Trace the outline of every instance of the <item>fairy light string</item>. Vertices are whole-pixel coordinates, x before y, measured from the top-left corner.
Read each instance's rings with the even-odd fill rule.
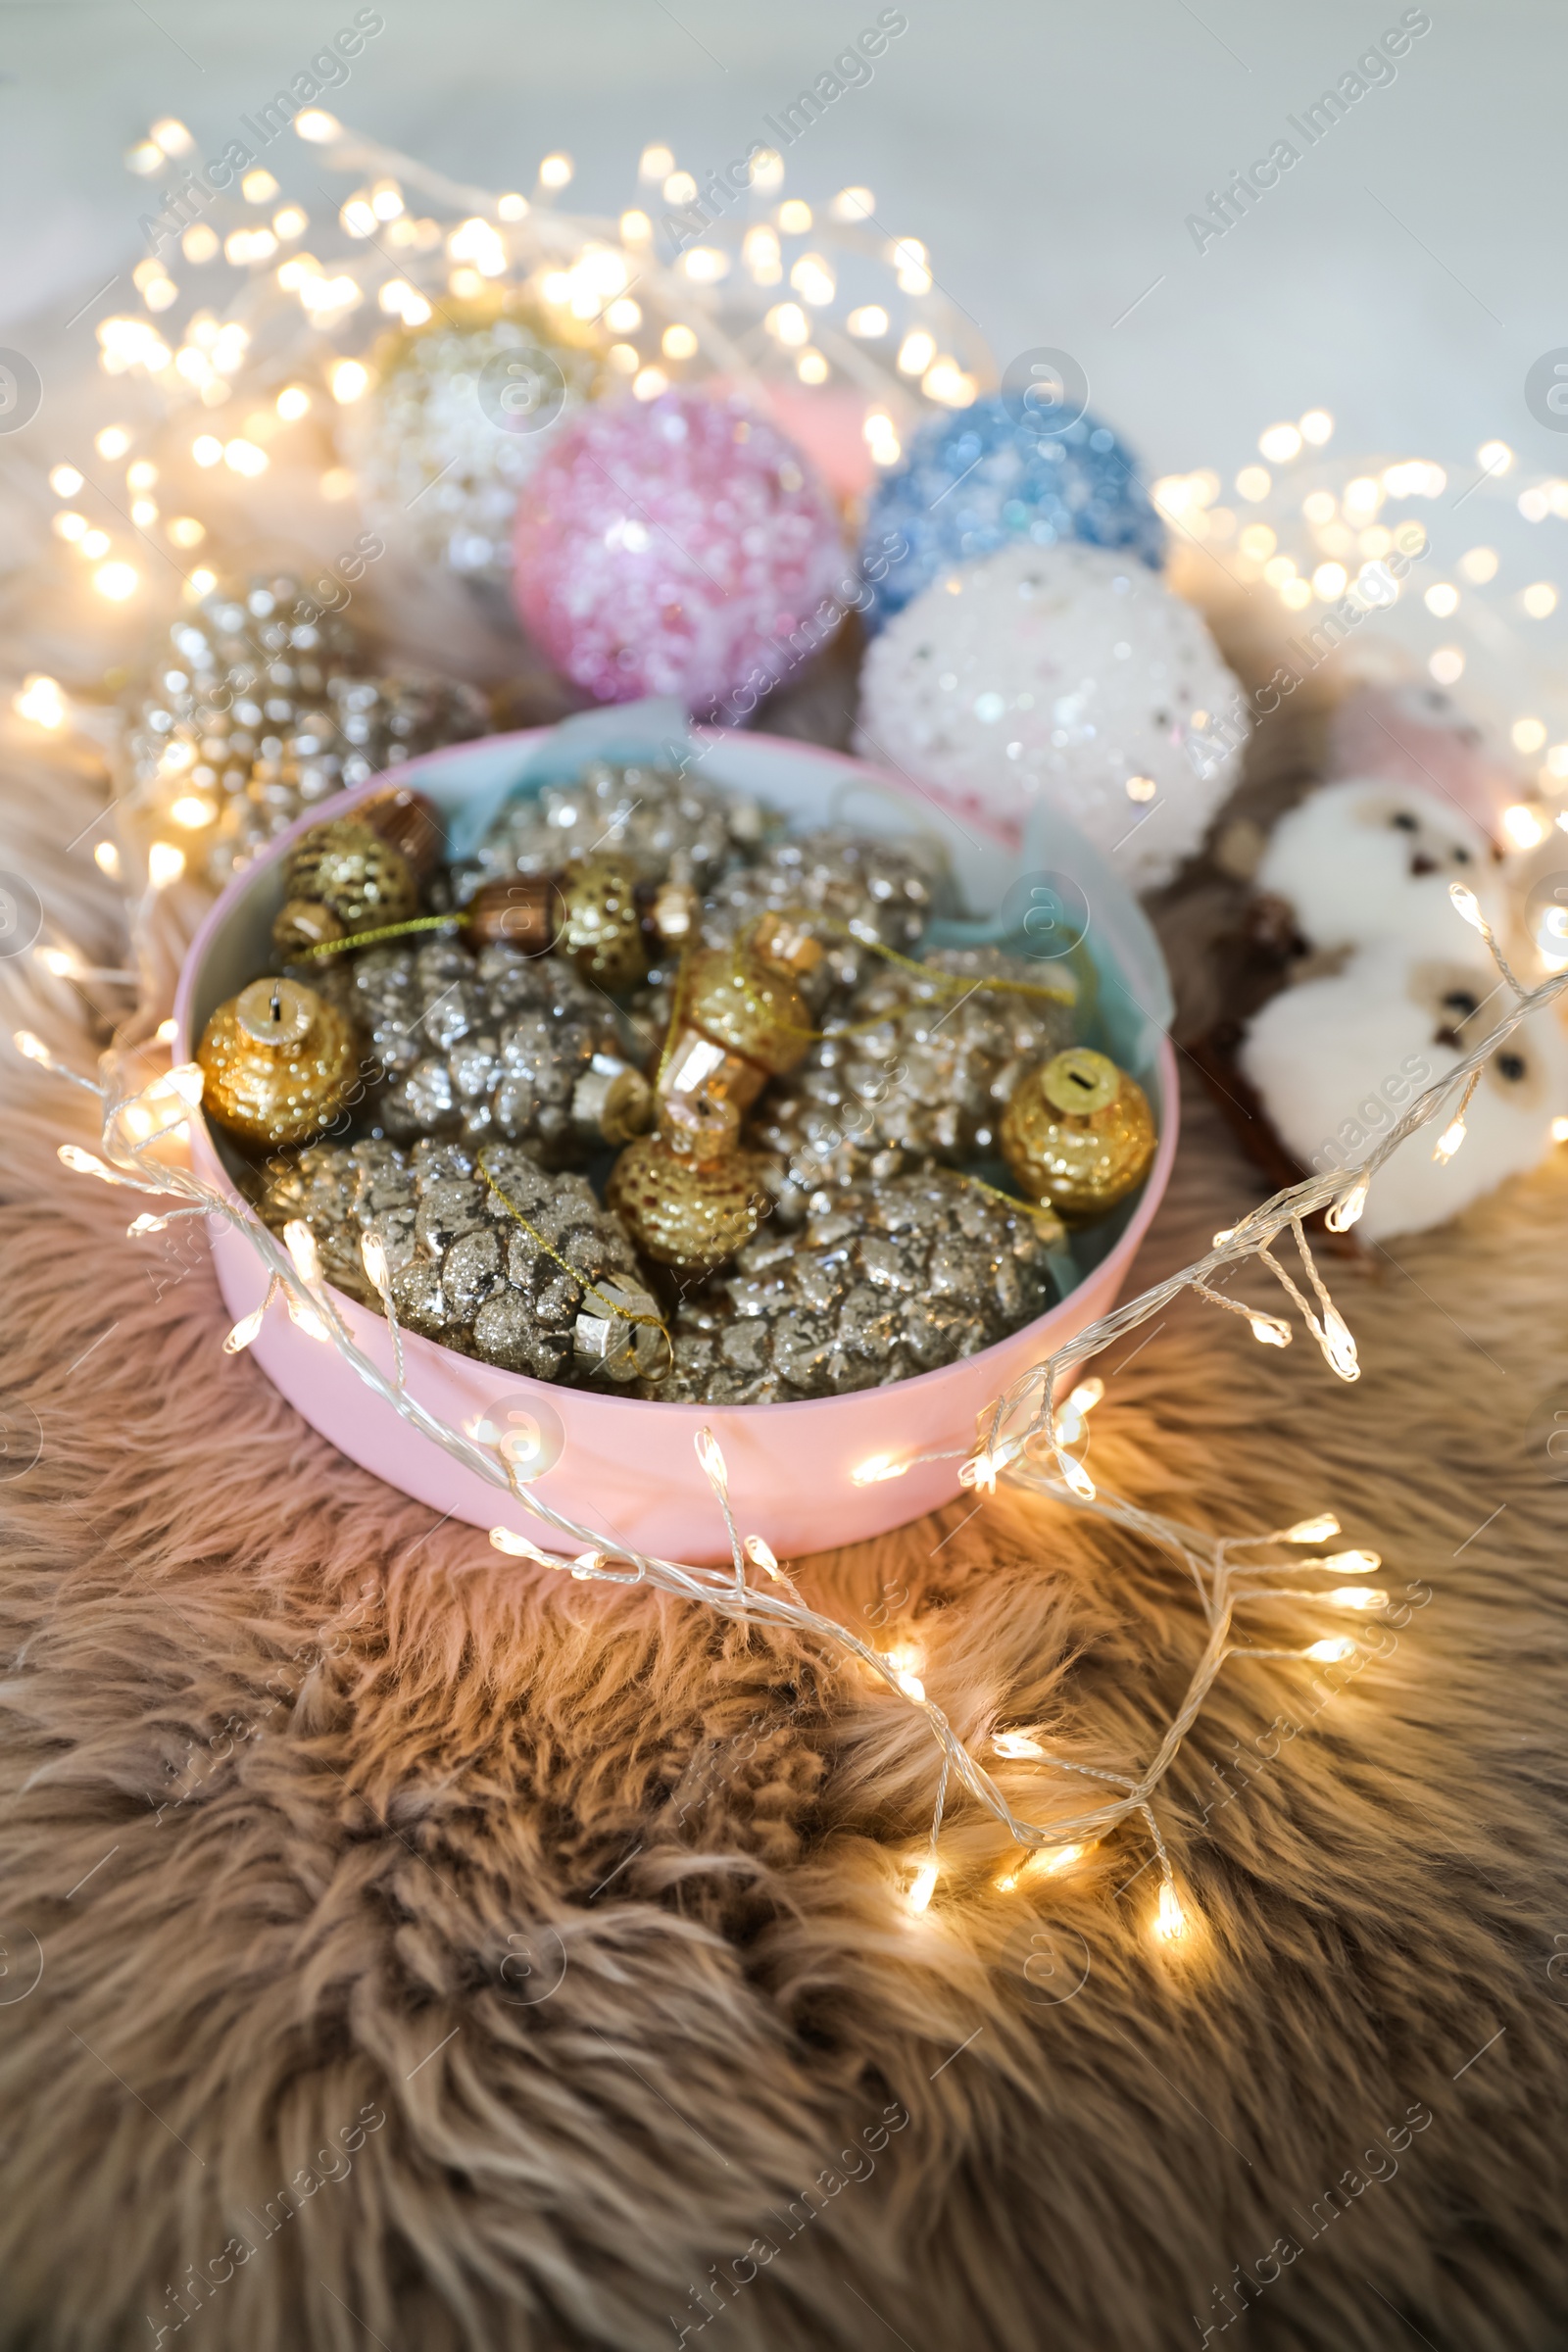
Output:
[[[914,1909],[929,1906],[944,1870],[939,1838],[956,1787],[993,1817],[1015,1848],[1047,1854],[1088,1849],[1123,1825],[1137,1824],[1150,1836],[1161,1882],[1152,1935],[1174,1945],[1191,1930],[1152,1803],[1220,1672],[1234,1659],[1343,1663],[1363,1647],[1342,1632],[1299,1647],[1256,1646],[1232,1638],[1237,1610],[1289,1603],[1375,1616],[1388,1596],[1363,1581],[1381,1562],[1364,1550],[1280,1562],[1249,1557],[1262,1547],[1314,1545],[1339,1531],[1331,1513],[1283,1529],[1223,1539],[1099,1490],[1068,1451],[1054,1401],[1057,1380],[1192,1291],[1232,1311],[1256,1313],[1215,1290],[1213,1278],[1253,1257],[1270,1264],[1339,1377],[1354,1378],[1354,1347],[1312,1259],[1302,1223],[1322,1208],[1353,1222],[1380,1169],[1500,1048],[1526,1018],[1552,1005],[1568,988],[1568,968],[1528,991],[1496,959],[1516,1004],[1461,1063],[1425,1091],[1353,1174],[1309,1177],[1250,1212],[1202,1257],[1107,1314],[1015,1381],[995,1403],[984,1443],[963,1464],[959,1482],[986,1494],[999,1479],[1122,1529],[1172,1559],[1192,1582],[1207,1631],[1185,1691],[1147,1764],[1130,1774],[1054,1755],[1035,1734],[995,1733],[991,1745],[1003,1762],[1103,1791],[1097,1799],[1037,1820],[1023,1815],[904,1663],[803,1600],[760,1537],[742,1536],[731,1511],[723,1455],[710,1430],[698,1433],[699,1460],[723,1508],[732,1558],[710,1568],[643,1554],[572,1518],[538,1494],[500,1446],[483,1445],[445,1423],[407,1390],[399,1339],[393,1380],[355,1339],[310,1247],[282,1245],[244,1201],[151,1154],[199,1102],[200,1069],[184,1064],[130,1098],[118,1096],[112,1076],[96,1089],[104,1107],[103,1157],[68,1143],[60,1158],[74,1171],[184,1203],[162,1214],[206,1213],[245,1235],[268,1281],[263,1299],[223,1342],[234,1352],[253,1343],[276,1296],[309,1335],[331,1347],[366,1387],[463,1468],[580,1551],[565,1560],[506,1526],[491,1531],[494,1547],[589,1581],[647,1585],[743,1623],[778,1628],[858,1663],[897,1700],[920,1713],[940,1753],[939,1787],[929,1842],[906,1898]],[[1288,1231],[1295,1240],[1317,1308],[1272,1255],[1272,1245]],[[1306,1574],[1338,1580],[1325,1588],[1272,1581]],[[46,1064],[80,1086],[87,1083],[50,1057]]]

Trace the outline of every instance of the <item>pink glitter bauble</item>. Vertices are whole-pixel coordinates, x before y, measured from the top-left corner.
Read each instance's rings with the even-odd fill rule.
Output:
[[[733,721],[830,636],[852,586],[832,502],[808,459],[766,419],[737,397],[715,398],[679,388],[649,402],[587,409],[574,418],[529,478],[517,512],[514,591],[521,621],[559,670],[603,703],[672,693],[696,712]]]

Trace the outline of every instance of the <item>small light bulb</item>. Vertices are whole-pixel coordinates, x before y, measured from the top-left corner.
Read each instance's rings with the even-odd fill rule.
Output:
[[[1433,1151],[1432,1158],[1440,1164],[1446,1164],[1458,1151],[1465,1139],[1467,1132],[1466,1123],[1462,1115],[1456,1115],[1439,1137]]]
[[[261,1330],[264,1318],[265,1307],[259,1306],[236,1323],[229,1332],[222,1343],[223,1351],[231,1354],[239,1352],[251,1346]]]
[[[300,1301],[291,1292],[284,1296],[290,1320],[309,1338],[324,1343],[329,1343],[330,1335],[323,1321],[314,1309]]]
[[[900,1689],[914,1702],[924,1703],[926,1695],[924,1686],[918,1675],[906,1668],[895,1668],[894,1678]]]
[[[858,1487],[898,1479],[906,1474],[910,1464],[886,1454],[875,1454],[854,1467],[850,1474],[851,1483]]]
[[[1363,1548],[1352,1548],[1331,1555],[1322,1564],[1326,1570],[1343,1574],[1374,1574],[1383,1566],[1382,1555],[1374,1550]]]
[[[1341,1233],[1347,1231],[1355,1224],[1362,1214],[1369,1192],[1369,1181],[1361,1176],[1336,1200],[1326,1214],[1325,1223],[1330,1232]]]
[[[1161,1886],[1153,1926],[1154,1933],[1162,1941],[1175,1942],[1184,1938],[1189,1931],[1189,1923],[1172,1883],[1168,1880]]]
[[[1318,1543],[1329,1540],[1340,1532],[1340,1522],[1333,1513],[1323,1513],[1299,1521],[1285,1532],[1282,1541],[1297,1544]]]
[[[127,1228],[127,1238],[137,1238],[167,1230],[168,1219],[148,1213],[143,1213],[135,1218]]]
[[[705,1426],[695,1436],[694,1446],[706,1476],[721,1494],[727,1494],[727,1471],[724,1456],[711,1431]]]
[[[388,1274],[384,1246],[380,1237],[372,1232],[366,1232],[361,1239],[361,1256],[367,1277],[378,1295],[384,1296],[387,1288]]]
[[[570,1574],[580,1581],[587,1581],[596,1575],[604,1566],[604,1555],[597,1550],[587,1550],[575,1557],[571,1565]]]
[[[154,888],[162,889],[178,880],[185,870],[184,853],[176,845],[157,840],[151,846],[148,855],[149,877]]]
[[[1356,1643],[1348,1638],[1340,1637],[1321,1640],[1309,1645],[1302,1653],[1305,1657],[1316,1662],[1342,1662],[1356,1654]]]
[[[1062,1479],[1072,1493],[1085,1501],[1095,1498],[1096,1487],[1081,1463],[1058,1447],[1056,1451],[1056,1461]]]
[[[58,1156],[62,1163],[74,1172],[93,1176],[110,1183],[118,1183],[122,1180],[96,1155],[77,1146],[69,1144],[58,1147]]]
[[[1048,1752],[1035,1738],[1023,1732],[1002,1732],[993,1736],[992,1745],[996,1753],[1007,1759],[1043,1758]]]
[[[1476,929],[1484,934],[1487,927],[1477,897],[1468,887],[1456,881],[1449,884],[1449,896],[1454,906],[1461,916]]]
[[[41,1039],[28,1030],[17,1030],[13,1036],[13,1042],[19,1052],[25,1057],[46,1068],[53,1066],[53,1057]]]
[[[1329,1307],[1324,1312],[1324,1346],[1332,1368],[1343,1379],[1352,1382],[1359,1378],[1359,1365],[1353,1337],[1336,1309]]]
[[[1387,1592],[1374,1587],[1361,1586],[1334,1588],[1322,1595],[1329,1604],[1350,1610],[1366,1612],[1387,1606],[1389,1597]]]
[[[938,1873],[937,1864],[928,1861],[917,1870],[907,1888],[906,1898],[911,1911],[918,1913],[924,1912],[929,1905],[937,1883]]]
[[[562,1567],[564,1563],[542,1552],[528,1538],[504,1527],[494,1527],[489,1532],[489,1542],[493,1547],[509,1556],[526,1558],[550,1567]]]
[[[322,1271],[318,1245],[310,1227],[303,1219],[294,1219],[285,1224],[282,1237],[297,1273],[309,1287],[321,1283]]]
[[[1252,1337],[1261,1344],[1279,1348],[1290,1346],[1294,1336],[1290,1326],[1278,1319],[1259,1313],[1250,1318]]]
[[[776,1557],[770,1545],[760,1536],[753,1534],[745,1538],[743,1547],[746,1555],[775,1581],[784,1581]]]

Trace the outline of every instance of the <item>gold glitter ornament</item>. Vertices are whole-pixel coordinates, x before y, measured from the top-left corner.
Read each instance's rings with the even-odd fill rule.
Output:
[[[357,1062],[351,1030],[340,1014],[311,988],[286,977],[264,977],[217,1009],[206,1026],[196,1055],[204,1074],[203,1107],[223,1126],[250,1143],[284,1147],[316,1136],[343,1106],[357,1075]]]
[[[698,951],[677,990],[677,1028],[664,1058],[658,1091],[664,1102],[705,1096],[733,1104],[738,1112],[754,1102],[769,1078],[793,1068],[805,1054],[815,1033],[795,978],[820,961],[822,947],[780,914],[764,914],[746,941],[730,947]]]
[[[1105,1213],[1144,1181],[1158,1140],[1143,1089],[1108,1057],[1085,1047],[1072,1047],[1026,1074],[1013,1092],[1002,1120],[1001,1146],[1008,1167],[1021,1190],[1034,1199],[1050,1202],[1068,1224],[1083,1223]]]
[[[648,975],[649,962],[636,892],[637,873],[630,859],[613,852],[587,856],[567,863],[559,878],[561,928],[557,947],[584,977],[612,995],[629,991]]]
[[[414,871],[403,852],[380,835],[371,824],[347,817],[313,827],[298,840],[285,864],[284,885],[287,899],[323,905],[341,923],[344,936],[404,920],[417,912],[418,893]]]
[[[769,1205],[764,1180],[767,1164],[760,1155],[737,1149],[739,1113],[732,1103],[704,1100],[660,1107],[664,1133],[638,1138],[620,1153],[606,1189],[606,1204],[618,1215],[644,1256],[678,1273],[699,1274],[715,1267],[749,1241]]]

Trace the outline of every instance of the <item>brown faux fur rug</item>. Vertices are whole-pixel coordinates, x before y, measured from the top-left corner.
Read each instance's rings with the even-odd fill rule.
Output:
[[[1165,1788],[1175,1863],[1202,1923],[1177,1953],[1153,1941],[1148,1846],[1124,1834],[1030,1893],[994,1890],[1006,1849],[971,1807],[953,1812],[937,1900],[911,1919],[899,1888],[929,1823],[936,1754],[909,1711],[781,1639],[745,1638],[689,1608],[535,1573],[355,1470],[302,1425],[250,1360],[220,1355],[223,1317],[198,1240],[124,1241],[134,1197],[62,1174],[55,1144],[92,1139],[88,1099],[10,1063],[4,1182],[8,1537],[3,1577],[0,2344],[28,2352],[200,2345],[237,2352],[714,2345],[1147,2352],[1224,2341],[1267,2352],[1543,2347],[1563,2342],[1568,1879],[1561,1823],[1564,1486],[1549,1484],[1541,1414],[1568,1403],[1568,1166],[1556,1165],[1342,1286],[1367,1369],[1347,1391],[1300,1345],[1282,1357],[1190,1301],[1111,1357],[1094,1464],[1122,1493],[1225,1531],[1268,1527],[1328,1504],[1386,1557],[1396,1626],[1362,1671],[1232,1664]],[[1166,1566],[1057,1509],[1003,1495],[797,1569],[814,1602],[923,1644],[927,1687],[966,1737],[1039,1720],[1079,1758],[1116,1769],[1149,1757],[1201,1644],[1200,1617]],[[117,960],[116,909],[73,834],[97,789],[87,764],[11,793],[8,856],[91,955]],[[1257,1193],[1255,1181],[1199,1100],[1139,1281],[1184,1261]],[[0,966],[20,1016],[89,1067],[80,998],[24,963]],[[1278,1611],[1280,1639],[1310,1639],[1322,1617]]]

